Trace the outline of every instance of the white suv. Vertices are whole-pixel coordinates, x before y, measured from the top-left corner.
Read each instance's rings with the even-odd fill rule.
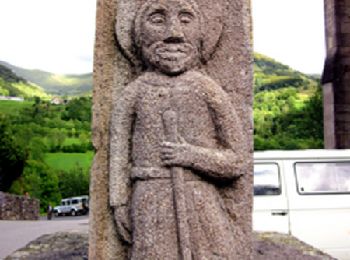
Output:
[[[73,216],[80,215],[84,215],[88,213],[89,209],[88,203],[89,199],[90,198],[86,195],[82,195],[84,196],[80,196],[62,199],[61,201],[61,205],[59,206],[54,207],[53,212],[55,216],[64,215],[69,215]]]

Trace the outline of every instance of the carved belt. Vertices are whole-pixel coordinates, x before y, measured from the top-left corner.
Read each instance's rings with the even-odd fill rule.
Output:
[[[158,167],[132,167],[131,172],[131,179],[134,180],[139,180],[160,179],[169,179],[171,178],[171,174],[170,169],[166,168]],[[190,170],[188,170],[184,169],[184,177],[185,181],[194,181],[201,180],[201,178]]]

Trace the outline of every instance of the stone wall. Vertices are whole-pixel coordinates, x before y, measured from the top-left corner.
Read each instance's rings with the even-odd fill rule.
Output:
[[[23,196],[18,196],[1,192],[0,193],[0,220],[39,220],[39,208],[40,204],[39,200]]]
[[[350,60],[350,0],[325,0],[325,25],[326,31],[327,59],[325,65],[323,77],[324,103],[325,138],[325,148],[335,148],[339,149],[350,148]]]

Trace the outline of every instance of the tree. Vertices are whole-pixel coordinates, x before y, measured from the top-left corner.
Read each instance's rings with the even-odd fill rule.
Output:
[[[84,169],[78,165],[76,165],[73,169],[66,171],[61,171],[59,174],[59,188],[63,198],[70,197],[80,195],[84,195],[89,193],[89,171]]]
[[[20,177],[23,171],[24,165],[26,158],[25,150],[20,146],[16,140],[12,135],[11,126],[9,121],[4,115],[0,115],[0,191],[8,191],[14,181]]]

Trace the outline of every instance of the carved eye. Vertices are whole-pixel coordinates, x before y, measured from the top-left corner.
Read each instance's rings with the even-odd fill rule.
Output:
[[[150,15],[149,21],[154,24],[160,24],[165,23],[165,19],[166,21],[164,14],[158,13],[154,13]]]
[[[191,21],[195,18],[194,17],[191,13],[187,12],[183,12],[179,14],[179,19],[181,23],[187,24],[191,22],[193,22]]]

